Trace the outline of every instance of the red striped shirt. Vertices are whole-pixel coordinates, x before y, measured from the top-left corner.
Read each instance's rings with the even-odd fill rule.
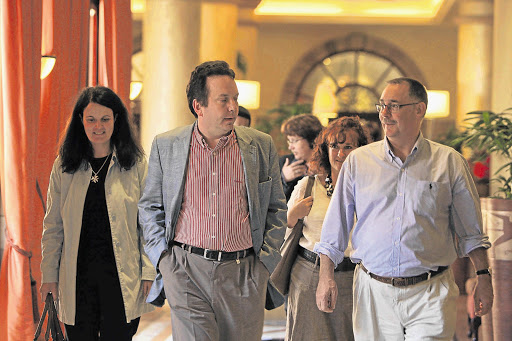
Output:
[[[192,136],[182,205],[176,228],[175,241],[207,249],[225,251],[229,252],[242,250],[252,247],[252,242],[249,218],[247,191],[241,155],[234,131],[227,136],[222,137],[214,149],[210,148],[199,132],[196,124]]]

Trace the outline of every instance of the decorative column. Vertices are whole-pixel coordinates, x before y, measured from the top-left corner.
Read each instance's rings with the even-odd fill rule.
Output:
[[[189,124],[195,120],[188,107],[186,95],[186,88],[192,71],[199,62],[201,4],[201,0],[147,0],[143,21],[144,81],[144,88],[142,96],[141,131],[141,142],[145,152],[149,154],[152,141],[155,135],[177,127]]]
[[[460,127],[466,124],[462,121],[466,118],[466,113],[477,110],[488,110],[491,106],[491,83],[492,75],[491,71],[492,63],[492,23],[493,5],[492,0],[462,0],[459,4],[459,17],[456,19],[459,25],[458,40],[457,83],[457,105],[456,126]]]
[[[236,66],[236,36],[238,20],[238,1],[230,1],[222,0],[220,1],[205,1],[202,3],[201,20],[200,58],[201,62],[212,60],[223,60],[227,62],[233,70]]]
[[[489,209],[485,210],[484,215],[490,227],[488,231],[489,237],[493,245],[489,253],[490,263],[493,270],[494,302],[492,314],[493,338],[488,340],[512,340],[512,325],[509,320],[512,312],[512,293],[510,289],[510,285],[512,278],[512,240],[511,236],[512,228],[512,200],[499,200],[493,199],[493,206]],[[512,53],[512,23],[510,19],[512,15],[512,0],[494,0],[493,58],[492,63],[493,67],[492,74],[492,110],[498,113],[512,106],[512,66],[510,60]],[[492,153],[490,171],[493,175],[501,166],[511,160],[505,160]],[[491,182],[491,194],[496,191],[497,185]],[[507,178],[511,174],[502,174]]]
[[[238,22],[238,28],[236,44],[236,49],[243,57],[246,64],[246,74],[237,74],[237,78],[254,79],[257,77],[256,66],[258,35],[259,31],[258,24],[255,19],[254,10],[258,5],[260,1],[258,0],[247,0],[240,4],[240,8]]]

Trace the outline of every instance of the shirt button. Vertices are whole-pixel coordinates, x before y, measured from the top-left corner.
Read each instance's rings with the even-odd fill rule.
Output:
[[[217,193],[212,193],[213,196],[217,195],[215,194]]]
[[[216,172],[213,172],[212,175],[215,176],[216,174]]]
[[[215,218],[216,216],[216,214],[212,214],[212,217]]]
[[[397,246],[398,246],[399,242],[397,241],[396,240],[394,244]]]
[[[404,172],[406,170],[403,168],[402,167],[401,172]]]
[[[400,220],[400,217],[397,217],[396,220]]]

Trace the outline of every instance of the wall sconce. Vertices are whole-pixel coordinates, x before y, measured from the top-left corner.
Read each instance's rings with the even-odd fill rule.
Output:
[[[146,0],[131,0],[131,12],[134,13],[144,13],[146,8]]]
[[[235,80],[239,92],[238,103],[247,109],[258,109],[260,105],[260,83],[256,81],[242,80]]]
[[[47,77],[51,72],[56,62],[56,56],[48,55],[43,55],[41,58],[41,69],[40,78],[41,80]]]
[[[133,101],[134,100],[139,96],[142,90],[143,86],[143,82],[139,81],[131,81],[130,84],[130,90],[129,99]]]
[[[450,95],[448,91],[432,90],[427,90],[428,100],[428,105],[426,113],[425,118],[429,119],[438,118],[448,117],[450,112]]]

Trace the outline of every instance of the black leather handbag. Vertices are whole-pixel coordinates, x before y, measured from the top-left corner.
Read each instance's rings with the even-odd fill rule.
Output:
[[[61,328],[53,298],[51,293],[48,293],[47,297],[46,297],[44,309],[36,330],[34,337],[34,341],[37,341],[42,331],[42,328],[47,314],[48,315],[48,319],[44,339],[45,341],[49,341],[51,336],[51,340],[56,341],[66,341],[66,338],[65,338]]]

